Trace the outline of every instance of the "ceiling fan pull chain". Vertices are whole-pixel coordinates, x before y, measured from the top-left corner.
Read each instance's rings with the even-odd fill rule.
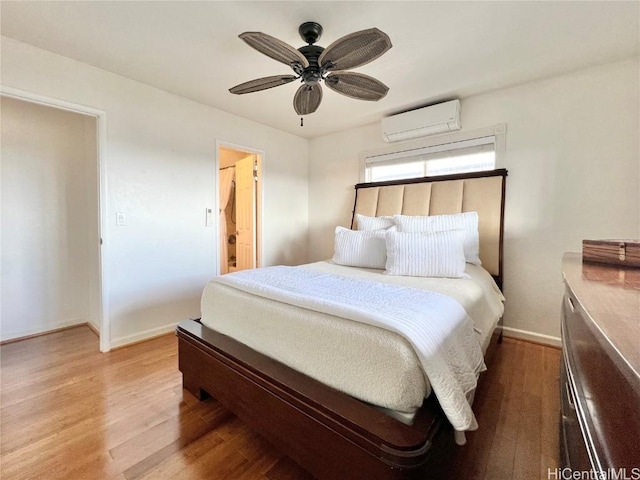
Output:
[[[301,117],[301,119],[300,126],[303,127],[303,117]]]

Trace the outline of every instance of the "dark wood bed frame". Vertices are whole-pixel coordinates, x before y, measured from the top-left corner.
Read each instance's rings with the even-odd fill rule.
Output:
[[[433,394],[427,398],[417,414],[413,425],[406,425],[390,417],[372,406],[327,386],[193,320],[187,320],[177,326],[179,345],[179,368],[183,375],[183,387],[201,400],[213,396],[223,405],[315,476],[322,479],[394,480],[399,479],[422,478],[434,443],[448,423]],[[472,178],[480,176],[502,176],[503,189],[500,234],[500,271],[498,277],[502,281],[502,251],[505,169],[487,172],[417,179],[408,182],[426,182]],[[486,356],[487,360],[493,355],[502,333],[500,325],[494,332]],[[406,181],[356,185],[356,189],[372,186],[395,185]]]

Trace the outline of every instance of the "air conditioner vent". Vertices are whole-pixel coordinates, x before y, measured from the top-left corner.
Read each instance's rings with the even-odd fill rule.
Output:
[[[461,128],[460,117],[460,100],[454,100],[399,114],[388,117],[382,119],[382,131],[383,139],[388,142],[396,142],[441,133],[458,130]]]

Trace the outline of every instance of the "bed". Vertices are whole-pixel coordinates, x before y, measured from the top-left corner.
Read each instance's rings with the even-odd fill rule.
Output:
[[[427,380],[422,383],[409,375],[416,366],[396,359],[411,358],[411,347],[385,337],[374,339],[380,345],[392,345],[386,354],[376,352],[376,356],[383,358],[382,363],[400,363],[401,374],[390,373],[387,386],[368,392],[365,387],[377,383],[364,375],[353,389],[331,380],[330,371],[347,360],[329,354],[335,366],[317,365],[333,341],[320,329],[323,321],[344,322],[348,331],[351,321],[307,311],[304,305],[291,305],[271,299],[259,299],[246,292],[238,292],[233,285],[216,282],[211,293],[203,293],[203,320],[209,327],[193,320],[183,322],[176,328],[179,341],[179,365],[185,388],[201,400],[211,395],[318,478],[406,479],[420,476],[439,433],[448,421]],[[502,169],[486,172],[356,185],[352,227],[357,214],[378,217],[400,214],[409,216],[477,212],[482,268],[469,266],[467,273],[472,279],[492,276],[495,282],[483,282],[502,288],[502,256],[505,183],[507,172]],[[455,299],[478,318],[478,311],[492,312],[477,330],[486,357],[491,355],[502,332],[495,306],[474,303],[461,297]],[[309,363],[318,367],[303,375],[306,367],[295,364],[298,349],[311,350],[295,333],[296,317],[310,318],[317,332],[319,357]],[[308,274],[346,275],[364,282],[384,277],[379,271],[333,265],[329,262],[318,262],[305,267]],[[254,335],[245,335],[236,328],[240,317],[253,313],[256,324]],[[267,344],[277,345],[278,337],[295,352],[280,360]],[[438,286],[413,279],[412,287],[438,290]],[[277,331],[292,333],[270,333],[270,322],[282,323]],[[208,294],[227,300],[222,304],[207,301]],[[395,397],[391,394],[407,384],[413,387]],[[484,286],[488,296],[500,297],[500,291],[490,293],[491,286]],[[386,276],[387,285],[403,280]],[[393,383],[394,378],[404,376],[410,379]],[[351,373],[347,378],[360,377]]]

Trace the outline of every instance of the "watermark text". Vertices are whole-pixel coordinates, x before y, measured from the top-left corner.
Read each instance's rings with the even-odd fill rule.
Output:
[[[603,471],[587,470],[582,471],[578,470],[573,470],[569,468],[548,468],[547,477],[548,480],[640,480],[640,467],[635,467],[633,468],[610,468]]]

